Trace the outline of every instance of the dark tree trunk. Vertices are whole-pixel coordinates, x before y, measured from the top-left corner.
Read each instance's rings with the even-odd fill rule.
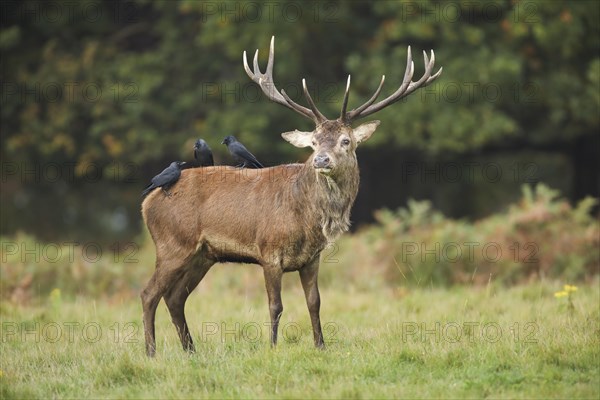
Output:
[[[600,194],[600,161],[600,136],[598,133],[579,137],[574,142],[569,154],[573,167],[574,172],[571,195],[572,201],[576,202],[587,196],[591,196],[598,198]]]

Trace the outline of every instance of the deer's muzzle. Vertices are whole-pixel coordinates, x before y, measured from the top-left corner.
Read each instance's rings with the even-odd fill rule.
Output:
[[[314,157],[313,162],[313,167],[317,169],[329,169],[333,166],[332,165],[330,157],[326,154],[319,154]]]

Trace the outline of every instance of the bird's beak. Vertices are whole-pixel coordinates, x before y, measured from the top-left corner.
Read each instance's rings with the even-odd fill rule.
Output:
[[[221,143],[221,144],[225,144],[225,143],[224,139]]]

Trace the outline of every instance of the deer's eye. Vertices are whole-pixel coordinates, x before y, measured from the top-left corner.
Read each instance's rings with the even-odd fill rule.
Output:
[[[342,145],[346,146],[350,144],[350,140],[348,138],[344,138],[346,139],[343,139],[341,143],[342,143]]]

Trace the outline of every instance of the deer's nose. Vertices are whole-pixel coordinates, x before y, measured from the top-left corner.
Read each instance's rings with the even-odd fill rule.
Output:
[[[331,161],[328,155],[326,154],[319,154],[314,158],[313,162],[313,166],[316,168],[326,168],[330,167]]]

